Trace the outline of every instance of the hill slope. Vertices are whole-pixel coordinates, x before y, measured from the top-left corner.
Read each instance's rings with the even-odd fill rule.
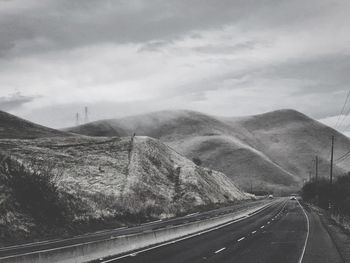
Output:
[[[233,126],[243,126],[254,138],[259,138],[259,142],[254,146],[259,150],[263,152],[273,160],[277,160],[280,165],[289,171],[294,174],[301,175],[306,179],[309,170],[314,172],[314,163],[315,155],[319,155],[320,169],[321,176],[329,177],[329,165],[331,145],[331,136],[335,135],[335,160],[350,150],[350,139],[337,131],[321,123],[314,120],[299,112],[291,110],[281,110],[273,112],[245,118],[246,119],[236,120],[231,122]],[[338,175],[350,171],[350,162],[335,162],[335,174]]]
[[[164,111],[119,119],[107,120],[87,124],[78,128],[68,129],[70,131],[84,130],[87,135],[99,135],[92,132],[97,127],[101,129],[108,126],[108,130],[104,129],[104,134],[109,136],[131,134],[145,135],[157,138],[169,145],[182,154],[189,158],[199,158],[205,166],[223,172],[235,180],[246,189],[263,189],[277,192],[282,191],[294,191],[298,189],[304,180],[308,178],[308,171],[313,169],[312,160],[316,155],[320,155],[320,174],[328,177],[328,153],[327,148],[332,134],[336,135],[336,156],[340,156],[350,149],[350,140],[346,137],[332,129],[294,110],[281,110],[260,115],[238,118],[219,118],[191,111]],[[350,165],[344,162],[335,165],[335,174],[340,174],[350,170]]]
[[[46,137],[68,136],[72,136],[72,134],[42,126],[25,120],[5,112],[0,111],[0,139],[8,138],[9,139],[17,138],[18,139],[28,139]]]
[[[63,196],[71,196],[77,205],[77,209],[72,209],[75,222],[97,220],[108,218],[125,222],[130,222],[130,217],[162,218],[190,211],[195,207],[235,201],[249,198],[245,193],[241,192],[229,178],[222,173],[198,166],[159,141],[148,137],[126,137],[122,138],[88,137],[60,137],[25,140],[0,140],[0,161],[5,156],[35,170],[44,171],[50,169],[50,173],[58,174],[57,184]],[[15,209],[17,203],[14,194],[18,189],[8,189],[14,186],[2,185],[0,180],[1,198],[0,208],[2,212],[0,218],[0,229],[13,228],[13,232],[18,230],[30,232],[33,225],[25,211]]]

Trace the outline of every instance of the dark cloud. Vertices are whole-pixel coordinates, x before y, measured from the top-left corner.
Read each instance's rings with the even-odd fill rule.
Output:
[[[200,53],[207,53],[212,54],[210,53],[217,54],[230,54],[238,52],[245,50],[250,50],[254,49],[257,45],[261,45],[260,44],[259,42],[249,41],[244,41],[246,42],[242,42],[232,45],[214,45],[212,44],[194,47],[193,50]]]
[[[7,56],[61,49],[67,49],[104,42],[121,43],[131,42],[139,43],[157,40],[169,40],[196,30],[205,30],[224,27],[226,25],[239,25],[242,30],[257,28],[267,28],[273,24],[274,26],[291,25],[307,20],[311,15],[319,15],[323,1],[287,1],[265,0],[261,1],[245,0],[223,0],[219,1],[211,0],[186,0],[173,1],[151,0],[147,1],[135,0],[123,0],[119,1],[105,0],[96,1],[88,0],[80,0],[72,1],[68,0],[56,1],[43,1],[29,8],[22,8],[23,2],[18,2],[18,8],[9,12],[4,11],[0,12],[0,32],[1,38],[0,53]],[[27,6],[32,1],[28,1]]]
[[[34,100],[34,97],[25,96],[18,92],[11,95],[4,97],[0,97],[0,110],[9,111],[14,110],[19,108],[24,104],[30,102]]]
[[[174,42],[172,41],[150,41],[152,42],[148,42],[140,47],[138,50],[138,52],[153,51],[159,51],[168,46],[172,44]]]

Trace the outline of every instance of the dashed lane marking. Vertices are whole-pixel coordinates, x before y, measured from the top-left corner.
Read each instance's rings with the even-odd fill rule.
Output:
[[[216,254],[221,252],[227,248],[224,248],[226,247],[222,248],[214,252]]]

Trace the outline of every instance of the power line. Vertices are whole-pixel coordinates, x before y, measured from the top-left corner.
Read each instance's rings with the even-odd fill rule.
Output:
[[[349,108],[345,115],[345,116],[340,123],[338,128],[340,129],[338,130],[344,131],[344,128],[343,130],[339,128],[343,127],[342,126],[344,122],[347,118],[350,113],[350,108]],[[348,126],[350,125],[346,126],[346,129]]]
[[[342,107],[341,112],[338,117],[337,121],[334,127],[336,130],[338,123],[339,125],[340,118],[341,120],[342,114],[343,114],[346,107],[346,105],[349,99],[350,95],[350,90],[349,90],[346,97],[345,101]],[[341,123],[344,121],[344,120],[347,117],[345,117]],[[349,112],[345,115],[347,116],[349,113]],[[341,124],[338,126],[341,127]]]
[[[346,128],[341,131],[344,132],[350,128],[350,123],[345,127]]]
[[[342,162],[350,156],[350,151],[347,152],[335,160],[336,163],[338,163]]]

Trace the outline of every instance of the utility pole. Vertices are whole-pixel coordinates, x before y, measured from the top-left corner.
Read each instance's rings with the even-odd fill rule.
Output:
[[[332,189],[333,173],[333,166],[334,150],[334,135],[332,135],[331,141],[332,139],[331,148],[331,154],[330,171],[330,194],[329,205],[328,209],[331,209],[332,207],[332,194],[333,190]]]
[[[317,184],[318,181],[318,157],[316,154],[315,163],[315,180]]]
[[[330,170],[330,185],[332,185],[333,177],[333,166],[334,150],[334,135],[332,135],[331,141],[332,139],[331,148],[331,155]]]

